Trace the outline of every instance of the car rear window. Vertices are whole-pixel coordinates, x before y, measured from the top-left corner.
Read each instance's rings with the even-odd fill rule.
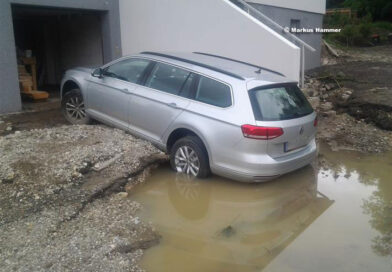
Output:
[[[314,110],[300,89],[294,84],[290,85],[276,86],[269,88],[259,87],[261,88],[255,88],[249,91],[251,101],[256,120],[261,121],[276,121],[293,119],[302,117],[311,114]]]

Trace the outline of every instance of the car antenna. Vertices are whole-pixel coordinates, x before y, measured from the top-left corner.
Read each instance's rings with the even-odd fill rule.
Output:
[[[260,67],[259,70],[255,71],[255,73],[260,74],[261,74],[262,67]]]

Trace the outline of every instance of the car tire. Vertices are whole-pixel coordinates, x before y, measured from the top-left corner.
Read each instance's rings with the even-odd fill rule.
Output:
[[[87,114],[85,110],[84,102],[82,94],[79,89],[73,89],[65,94],[62,99],[61,105],[63,114],[67,121],[75,125],[79,125],[90,124],[92,120]]]
[[[209,165],[209,161],[207,151],[203,143],[198,137],[194,136],[187,136],[176,141],[170,151],[170,163],[173,170],[180,173],[184,173],[198,178],[204,178],[208,177],[211,173]]]

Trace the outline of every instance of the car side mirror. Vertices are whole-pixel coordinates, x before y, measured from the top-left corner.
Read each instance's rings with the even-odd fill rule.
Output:
[[[91,75],[94,77],[101,78],[103,78],[103,72],[102,68],[98,68],[94,70]]]

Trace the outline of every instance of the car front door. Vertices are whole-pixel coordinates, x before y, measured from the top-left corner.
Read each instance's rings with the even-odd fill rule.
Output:
[[[192,89],[196,81],[196,75],[184,69],[163,63],[157,62],[151,72],[144,85],[136,89],[130,100],[130,128],[146,136],[151,140],[160,143],[163,135],[170,125],[183,110],[187,108],[190,103],[189,97]]]
[[[127,129],[129,125],[129,107],[130,95],[138,88],[137,84],[141,81],[145,71],[151,62],[148,60],[142,59],[130,58],[128,59],[122,60],[104,68],[100,77],[91,77],[88,87],[87,100],[87,111],[92,115],[99,119],[112,123],[124,129]]]

